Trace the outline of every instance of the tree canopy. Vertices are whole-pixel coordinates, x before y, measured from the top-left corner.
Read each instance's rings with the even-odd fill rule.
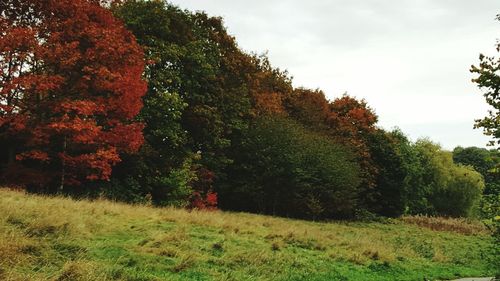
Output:
[[[147,85],[141,78],[144,67],[143,52],[132,34],[106,9],[100,6],[98,2],[81,0],[21,1],[1,1],[0,66],[2,73],[0,80],[0,143],[6,148],[7,167],[5,171],[9,178],[21,178],[31,185],[62,188],[66,185],[74,185],[89,180],[109,180],[113,166],[121,160],[120,153],[137,151],[143,142],[142,132],[143,124],[133,120],[142,107],[142,99]]]

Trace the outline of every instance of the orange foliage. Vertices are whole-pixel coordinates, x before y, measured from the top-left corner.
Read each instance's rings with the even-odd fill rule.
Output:
[[[277,114],[282,115],[287,113],[284,104],[285,99],[289,96],[292,91],[291,79],[288,77],[288,73],[272,67],[266,56],[252,57],[246,56],[247,60],[246,61],[247,82],[250,94],[252,105],[252,112],[254,116],[270,114]]]
[[[353,148],[357,155],[361,166],[364,180],[365,188],[371,189],[375,187],[375,180],[378,170],[372,158],[368,144],[368,135],[375,132],[376,128],[375,124],[378,120],[377,115],[369,108],[364,100],[360,101],[347,95],[341,97],[336,99],[330,103],[330,114],[328,118],[328,122],[332,136],[341,142]]]
[[[132,34],[123,27],[112,15],[110,11],[100,6],[99,1],[85,0],[31,0],[21,1],[7,0],[0,3],[0,63],[0,140],[16,140],[20,145],[8,148],[18,152],[17,161],[29,162],[32,169],[54,176],[48,181],[54,182],[57,178],[61,178],[61,185],[85,180],[108,179],[113,165],[120,161],[119,153],[137,151],[143,142],[142,125],[131,120],[139,113],[142,106],[142,98],[146,90],[146,83],[141,78],[144,67],[143,53]]]
[[[325,132],[329,130],[326,125],[326,122],[330,113],[329,103],[324,94],[321,90],[311,90],[303,88],[299,88],[294,90],[292,94],[287,100],[287,109],[293,117],[301,122],[308,127],[317,131]]]
[[[372,159],[368,145],[368,135],[376,131],[377,115],[369,108],[364,100],[360,101],[352,97],[346,95],[329,102],[321,90],[312,90],[301,88],[294,90],[291,96],[287,99],[286,104],[287,110],[291,116],[302,123],[308,128],[329,136],[334,140],[351,148],[355,153],[362,168],[365,187],[370,188],[375,187],[375,177],[377,173],[377,169]]]
[[[253,97],[254,101],[254,109],[260,114],[284,114],[285,110],[284,109],[281,95],[277,93],[256,92]]]

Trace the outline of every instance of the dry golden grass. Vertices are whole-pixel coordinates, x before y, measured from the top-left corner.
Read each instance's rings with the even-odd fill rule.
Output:
[[[0,189],[0,280],[188,280],[202,275],[207,280],[286,280],[290,276],[298,276],[298,280],[305,274],[327,275],[315,280],[337,280],[337,266],[341,266],[344,276],[357,276],[358,280],[367,274],[378,276],[368,280],[411,280],[411,276],[422,276],[422,270],[440,277],[456,274],[475,274],[486,271],[479,260],[481,247],[486,247],[489,238],[483,228],[463,221],[417,217],[407,217],[384,224],[378,223],[335,222],[331,223],[313,222],[243,213],[191,211],[173,208],[153,208],[149,206],[130,205],[102,200],[89,201],[85,200],[76,201],[69,198],[29,195],[19,191]],[[407,279],[386,279],[392,274],[389,268],[398,268],[400,278],[410,275]],[[433,230],[447,230],[439,233]]]
[[[481,222],[469,219],[461,218],[446,218],[440,217],[418,216],[406,216],[401,218],[402,221],[409,224],[413,224],[433,230],[438,231],[446,231],[459,233],[467,235],[484,235],[489,233],[488,229]]]

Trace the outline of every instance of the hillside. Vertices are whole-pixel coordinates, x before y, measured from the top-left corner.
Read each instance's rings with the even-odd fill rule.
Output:
[[[401,220],[392,220],[385,223],[360,223],[348,222],[318,223],[242,213],[188,211],[177,209],[127,205],[105,201],[76,201],[69,199],[27,195],[21,192],[2,189],[0,193],[0,280],[401,280],[448,279],[458,277],[491,275],[493,270],[485,263],[491,238],[477,226],[450,222],[456,228],[455,232],[420,227]]]

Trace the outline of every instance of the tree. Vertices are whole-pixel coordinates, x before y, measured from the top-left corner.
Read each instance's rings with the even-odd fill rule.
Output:
[[[371,156],[377,168],[378,172],[375,179],[376,188],[375,189],[375,200],[368,206],[371,211],[386,216],[393,217],[397,217],[403,214],[407,205],[407,197],[408,187],[406,181],[409,172],[407,168],[404,164],[404,156],[401,152],[397,137],[381,129],[377,129],[374,133],[370,134],[368,143]]]
[[[147,66],[146,74],[149,84],[144,106],[139,119],[146,124],[144,132],[146,143],[138,158],[132,158],[127,166],[135,169],[123,169],[115,178],[121,181],[128,177],[134,178],[133,183],[138,180],[143,184],[145,193],[151,192],[156,203],[168,203],[171,191],[183,185],[165,185],[165,182],[174,183],[169,179],[172,169],[177,169],[188,158],[196,158],[192,164],[195,171],[200,164],[214,175],[214,182],[221,179],[224,167],[230,163],[229,151],[233,141],[248,125],[251,113],[250,89],[249,82],[258,68],[252,57],[242,52],[237,46],[233,37],[227,34],[221,18],[211,17],[204,13],[192,13],[161,1],[130,0],[114,6],[113,11],[136,36],[146,51],[146,57],[151,63]],[[200,185],[193,182],[194,187]]]
[[[472,147],[463,148],[461,147],[456,147],[453,151],[453,159],[455,163],[471,166],[483,176],[486,184],[485,190],[485,194],[500,194],[500,174],[497,169],[500,167],[500,152],[495,149],[488,150],[484,148]]]
[[[392,139],[396,142],[397,148],[402,160],[401,167],[406,173],[403,183],[400,188],[406,193],[406,198],[404,199],[406,203],[405,208],[405,214],[425,214],[430,213],[431,207],[428,201],[429,195],[430,193],[428,185],[423,182],[425,170],[426,166],[423,166],[422,155],[417,148],[400,129],[396,129],[391,132]]]
[[[143,124],[132,120],[140,111],[146,86],[141,77],[144,68],[143,53],[132,34],[123,27],[108,10],[100,6],[98,1],[75,0],[23,1],[6,0],[0,3],[0,70],[0,141],[8,151],[1,174],[17,173],[18,183],[28,184],[33,187],[63,190],[66,185],[77,185],[83,181],[104,180],[110,178],[112,166],[119,162],[121,153],[137,151],[143,142],[142,132]]]
[[[146,142],[138,156],[132,156],[115,170],[113,181],[121,183],[112,185],[126,188],[128,183],[134,187],[140,182],[143,190],[139,192],[141,198],[151,192],[154,203],[167,204],[172,191],[182,186],[183,180],[177,185],[170,179],[171,169],[177,169],[188,158],[197,158],[192,164],[194,170],[201,170],[194,167],[200,165],[214,174],[213,185],[216,190],[218,185],[225,180],[224,169],[238,152],[238,148],[233,145],[248,127],[251,119],[262,114],[272,113],[283,114],[282,99],[291,90],[291,82],[286,73],[272,67],[265,56],[248,55],[239,49],[234,38],[227,33],[221,18],[208,16],[204,13],[194,13],[180,9],[162,1],[129,0],[113,6],[113,11],[135,35],[139,43],[144,47],[147,60],[151,62],[146,66],[146,76],[149,86],[144,101],[144,107],[139,116],[139,120],[145,123],[144,134]],[[193,186],[200,186],[193,181]]]
[[[286,108],[290,116],[308,128],[318,133],[328,136],[332,141],[349,147],[355,154],[358,162],[361,168],[361,177],[363,181],[361,185],[360,201],[365,203],[363,208],[368,208],[368,205],[374,206],[379,195],[376,189],[376,179],[378,172],[377,167],[373,160],[370,150],[370,136],[376,133],[377,116],[364,100],[358,100],[352,97],[345,95],[332,101],[327,100],[324,93],[320,90],[312,90],[301,88],[294,90],[286,99]]]
[[[228,169],[228,174],[234,175],[220,191],[220,203],[223,208],[305,218],[343,218],[351,216],[356,206],[356,200],[360,181],[359,174],[359,167],[352,154],[346,147],[332,142],[328,137],[307,130],[297,123],[285,117],[263,116],[257,119],[242,139],[239,155]]]
[[[318,132],[328,134],[329,130],[329,127],[327,123],[330,112],[330,105],[324,93],[320,90],[312,90],[304,88],[299,88],[293,90],[293,91],[286,101],[286,105],[287,111],[293,119],[295,119],[306,127]]]
[[[486,219],[490,219],[500,214],[500,174],[498,171],[500,164],[500,152],[495,149],[488,150],[483,148],[471,147],[464,148],[458,147],[453,150],[453,160],[458,163],[471,166],[483,176],[485,183],[485,187],[482,198],[480,209],[480,215]]]
[[[379,118],[367,104],[365,100],[359,100],[344,94],[342,97],[336,99],[330,103],[330,111],[327,122],[329,126],[329,135],[338,142],[352,148],[355,153],[361,168],[361,177],[363,180],[360,194],[360,198],[365,208],[376,203],[378,191],[376,189],[376,178],[379,171],[373,160],[369,146],[369,137],[376,132],[376,124]]]
[[[423,194],[428,208],[424,213],[426,214],[458,217],[461,216],[470,216],[480,199],[484,188],[484,181],[481,175],[469,166],[457,165],[453,162],[452,152],[443,151],[439,145],[425,139],[416,142],[415,147],[418,153],[420,164],[423,169],[421,176],[419,188],[424,191],[418,194]]]
[[[233,37],[228,35],[221,18],[211,17],[204,13],[191,13],[160,1],[129,0],[114,8],[115,14],[123,20],[146,50],[148,59],[153,63],[146,72],[151,87],[145,100],[157,100],[162,94],[177,95],[184,104],[184,108],[177,108],[180,112],[180,125],[185,134],[185,148],[193,152],[201,151],[203,163],[212,171],[224,166],[227,161],[225,151],[230,146],[232,135],[246,127],[250,111],[250,100],[248,87],[246,83],[246,70],[251,64],[251,58],[238,49]],[[154,102],[143,110],[145,114],[150,111],[159,112],[170,110],[166,104]],[[145,122],[155,127],[164,127],[155,125],[156,117]],[[177,119],[171,123],[179,124]]]
[[[274,68],[271,64],[266,54],[251,56],[251,60],[245,72],[248,76],[247,83],[251,99],[252,107],[251,111],[253,117],[264,115],[270,115],[274,114],[279,115],[288,115],[285,107],[286,101],[293,91],[292,80],[287,71],[283,71],[278,68]]]
[[[478,57],[480,61],[479,66],[472,65],[470,71],[478,75],[479,76],[471,80],[481,89],[484,90],[483,96],[485,97],[486,101],[492,108],[487,116],[481,119],[476,120],[475,128],[479,128],[482,127],[485,135],[491,136],[494,140],[490,142],[491,145],[500,144],[500,57],[486,56],[482,54]],[[500,41],[498,41],[496,47],[497,52],[500,52]],[[500,21],[500,15],[498,15],[496,19]]]
[[[148,89],[143,99],[144,105],[136,119],[145,125],[143,132],[145,143],[137,154],[127,155],[123,162],[114,169],[111,181],[100,186],[104,193],[109,197],[126,201],[142,201],[151,194],[153,203],[159,205],[171,204],[179,206],[187,204],[188,199],[192,192],[190,185],[194,178],[192,168],[197,159],[188,146],[189,134],[181,124],[182,116],[188,105],[181,93],[179,85],[183,82],[181,77],[182,67],[181,59],[187,52],[181,44],[186,44],[187,40],[192,37],[191,25],[187,14],[173,7],[167,6],[162,1],[126,1],[112,6],[113,13],[124,22],[126,26],[135,36],[139,44],[144,48],[146,61],[150,62],[146,66],[144,76],[148,83]]]

